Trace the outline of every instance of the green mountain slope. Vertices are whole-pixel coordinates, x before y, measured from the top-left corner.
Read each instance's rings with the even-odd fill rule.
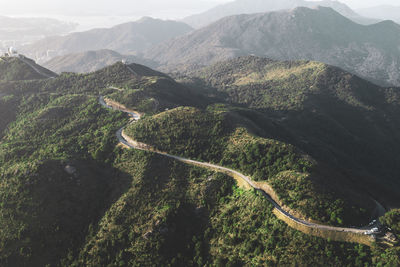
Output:
[[[295,232],[277,220],[271,213],[271,204],[262,197],[252,192],[246,192],[232,186],[232,180],[222,175],[208,172],[197,168],[191,168],[166,159],[137,152],[124,152],[119,159],[120,165],[130,169],[129,173],[134,177],[128,190],[109,210],[102,219],[97,228],[93,228],[92,232],[76,260],[72,255],[65,265],[74,264],[81,266],[117,265],[130,266],[165,265],[179,266],[228,265],[285,265],[295,262],[301,265],[313,264],[332,265],[353,264],[357,261],[366,261],[370,257],[369,250],[364,247],[345,244],[331,243]],[[332,252],[328,257],[323,250],[317,248],[321,246]],[[297,246],[302,248],[302,253],[298,253]]]
[[[18,101],[15,101],[14,97],[12,95],[11,97],[6,95],[7,94],[0,94],[0,112],[2,115],[0,118],[0,137],[1,139],[3,135],[3,131],[7,128],[8,124],[15,120],[16,116],[17,109],[17,105]]]
[[[240,148],[243,152],[243,162],[237,162],[237,168],[245,168],[252,160],[245,158],[255,144],[274,148],[271,161],[284,164],[271,164],[265,171],[274,174],[282,168],[305,173],[310,160],[296,147],[278,139],[266,136],[268,125],[278,134],[281,128],[273,127],[274,121],[258,110],[226,104],[225,93],[208,88],[196,92],[165,75],[140,65],[119,63],[88,75],[65,73],[53,79],[25,81],[0,81],[0,108],[6,110],[12,106],[12,116],[4,123],[0,147],[0,266],[106,266],[171,265],[175,266],[210,265],[322,265],[326,266],[396,264],[398,248],[367,247],[363,245],[335,242],[305,235],[290,228],[272,214],[272,205],[263,197],[252,191],[244,191],[236,186],[234,180],[224,175],[203,169],[191,167],[150,153],[124,149],[118,146],[115,132],[130,121],[122,112],[106,110],[98,102],[99,95],[116,100],[126,98],[125,105],[145,113],[142,124],[163,122],[163,128],[150,133],[150,137],[162,139],[188,120],[192,123],[175,131],[177,137],[192,133],[184,129],[195,129],[190,148],[186,153],[201,158],[218,156],[220,139],[237,137],[229,146],[230,151]],[[141,108],[141,102],[159,100],[159,108]],[[172,139],[168,146],[177,145],[176,150],[184,148],[177,140]],[[169,113],[173,124],[164,119]],[[138,100],[137,91],[144,97]],[[199,128],[194,122],[202,122]],[[291,197],[297,192],[294,187]],[[251,141],[251,147],[247,145],[247,140]],[[314,197],[318,191],[312,191]]]
[[[137,141],[153,145],[156,149],[176,155],[181,155],[187,158],[196,158],[206,162],[214,162],[222,166],[231,167],[251,177],[257,181],[267,181],[277,193],[284,205],[299,213],[301,217],[335,225],[361,225],[373,217],[374,204],[367,196],[351,190],[351,185],[345,182],[340,185],[336,184],[338,180],[343,181],[347,180],[341,174],[329,169],[325,165],[321,166],[310,157],[288,144],[271,139],[262,138],[252,135],[243,128],[255,124],[247,117],[258,116],[247,110],[238,110],[221,107],[209,107],[207,112],[189,108],[180,108],[143,119],[129,127],[126,132],[130,136]],[[272,122],[264,120],[267,124]]]
[[[381,88],[334,67],[314,62],[279,62],[251,57],[245,57],[219,64],[196,73],[207,84],[225,95],[225,100],[255,109],[264,114],[258,121],[258,125],[265,130],[267,136],[284,140],[296,146],[317,160],[326,163],[336,169],[345,171],[348,180],[361,189],[369,192],[376,197],[384,196],[389,202],[398,203],[397,191],[399,170],[397,166],[400,134],[398,130],[399,88]],[[264,123],[265,117],[273,119],[273,127]]]
[[[154,114],[164,110],[182,106],[195,106],[201,107],[212,101],[196,90],[183,86],[164,74],[152,70],[146,67],[135,64],[129,65],[134,68],[136,74],[133,79],[125,83],[118,87],[111,88],[107,97],[110,99],[142,113]]]
[[[20,57],[0,57],[0,81],[15,81],[26,80],[43,79],[57,76],[54,73],[38,65],[33,61],[21,55]]]
[[[112,203],[122,195],[132,177],[113,165],[118,153],[114,151],[117,141],[115,134],[116,130],[129,121],[121,112],[109,112],[98,104],[98,95],[114,92],[108,87],[140,86],[144,92],[147,86],[142,80],[159,80],[160,85],[171,85],[163,88],[167,95],[170,90],[179,96],[182,90],[188,90],[182,86],[175,88],[170,84],[178,86],[172,79],[163,74],[139,65],[126,65],[119,63],[100,71],[86,75],[66,73],[54,79],[27,81],[0,82],[0,91],[2,96],[0,108],[6,112],[2,121],[2,138],[0,142],[0,165],[1,171],[0,194],[1,201],[0,232],[0,265],[10,266],[43,266],[47,264],[56,265],[60,264],[70,251],[77,252],[89,233],[89,226],[97,224]],[[168,104],[182,105],[178,99]],[[162,88],[152,89],[152,82],[148,87],[149,92]]]

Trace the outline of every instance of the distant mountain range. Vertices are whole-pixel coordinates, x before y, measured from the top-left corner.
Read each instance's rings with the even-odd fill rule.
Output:
[[[357,13],[361,14],[361,15],[373,18],[385,20],[392,20],[396,22],[396,23],[400,23],[400,6],[399,6],[380,5],[382,6],[377,6],[368,8],[360,9],[357,10]]]
[[[80,53],[70,54],[63,56],[58,56],[43,64],[47,68],[57,73],[66,72],[86,73],[96,71],[113,64],[119,61],[133,62],[151,66],[155,64],[154,62],[148,60],[144,60],[138,57],[130,55],[122,55],[116,52],[111,50],[104,49],[102,50],[92,51],[88,51]]]
[[[226,3],[213,8],[203,13],[186,17],[183,21],[195,28],[200,28],[227,16],[243,14],[250,14],[254,13],[275,11],[287,9],[292,9],[298,7],[314,7],[319,6],[330,7],[332,8],[344,16],[358,23],[365,24],[369,24],[379,22],[375,19],[370,19],[359,15],[346,5],[340,2],[328,0],[316,1],[294,0],[237,0],[235,1]]]
[[[186,35],[164,43],[146,52],[145,57],[158,62],[160,69],[169,71],[180,70],[180,71],[212,64],[219,61],[244,55],[253,55],[281,60],[297,60],[302,59],[319,61],[340,67],[376,83],[383,85],[400,85],[400,26],[390,21],[386,21],[368,26],[362,26],[346,18],[330,8],[318,7],[313,9],[302,7],[287,11],[283,11],[226,17],[208,26]]]
[[[74,33],[64,36],[58,36],[46,38],[35,43],[21,48],[20,50],[25,54],[41,63],[45,62],[56,56],[60,56],[72,53],[78,53],[90,50],[109,49],[114,50],[120,53],[129,54],[137,54],[150,47],[158,44],[171,38],[179,36],[189,32],[193,29],[184,23],[180,22],[159,20],[146,17],[136,21],[118,25],[108,29],[94,29],[89,31]]]

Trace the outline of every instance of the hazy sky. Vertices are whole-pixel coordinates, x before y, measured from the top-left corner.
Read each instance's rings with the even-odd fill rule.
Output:
[[[342,2],[348,5],[353,8],[357,9],[358,8],[371,7],[381,5],[387,5],[400,6],[400,1],[398,0],[343,0],[339,1]]]
[[[219,3],[228,2],[232,0],[0,0],[0,13],[4,15],[42,14],[65,15],[73,16],[88,15],[109,15],[122,16],[127,15],[131,16],[150,15],[161,17],[170,16],[178,17],[183,17],[192,13],[200,12],[214,6]],[[400,5],[400,0],[341,0],[352,7],[357,8],[385,4]]]
[[[12,0],[8,1],[4,0],[0,0],[0,12],[4,15],[39,14],[47,14],[76,16],[83,15],[92,15],[96,16],[101,15],[130,16],[149,15],[162,16],[167,13],[183,16],[191,14],[191,12],[200,12],[221,3],[228,2],[231,0]]]
[[[179,19],[189,15],[199,13],[222,3],[229,2],[232,0],[0,0],[0,15],[18,16],[50,17],[81,24],[78,30],[85,30],[96,27],[110,27],[117,24],[138,19],[144,16],[148,16],[165,19]]]
[[[107,27],[130,20],[135,20],[143,16],[149,16],[166,19],[179,19],[189,15],[199,13],[220,4],[232,1],[233,0],[0,0],[0,15],[21,16],[42,16],[58,18],[67,21],[78,22],[82,26],[81,30],[93,27]],[[396,5],[400,6],[400,0],[340,0],[355,9],[359,8],[385,4],[390,5]]]

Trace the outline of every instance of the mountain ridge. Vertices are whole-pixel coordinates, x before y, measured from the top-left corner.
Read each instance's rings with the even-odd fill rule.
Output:
[[[203,26],[206,26],[224,17],[232,15],[246,14],[275,11],[287,9],[292,9],[298,7],[310,7],[308,8],[319,6],[330,7],[345,16],[359,23],[366,24],[376,22],[376,20],[364,18],[359,15],[345,4],[337,1],[332,1],[328,0],[318,1],[290,0],[279,0],[281,1],[271,0],[267,1],[263,0],[236,0],[213,8],[200,14],[190,16],[183,19],[183,21],[195,28],[199,28]]]
[[[320,7],[313,9],[300,7],[289,11],[282,11],[252,14],[237,15],[224,18],[208,26],[150,49],[145,53],[144,57],[159,62],[161,69],[169,71],[194,68],[212,64],[229,58],[233,58],[238,56],[253,55],[281,60],[315,60],[337,66],[382,85],[400,85],[400,76],[398,70],[400,66],[399,56],[400,28],[395,24],[387,22],[364,26],[355,23],[329,8]]]
[[[89,50],[109,49],[114,50],[120,53],[129,54],[138,54],[148,47],[154,45],[171,38],[190,32],[192,28],[186,24],[170,20],[166,20],[154,19],[149,17],[145,17],[140,20],[117,25],[111,28],[94,29],[83,32],[72,33],[65,36],[57,36],[49,37],[27,46],[19,48],[23,53],[36,59],[40,62],[45,62],[55,56],[60,56],[72,53],[83,52]]]
[[[106,49],[101,50],[91,51],[87,51],[80,53],[64,55],[65,56],[58,56],[44,63],[43,62],[43,66],[57,73],[66,72],[85,73],[92,72],[96,71],[120,61],[128,63],[133,63],[133,62],[145,65],[147,66],[151,66],[155,64],[154,62],[142,59],[142,58],[130,55],[123,55],[112,50]]]
[[[27,58],[23,55],[19,55],[18,57],[0,57],[0,80],[5,81],[35,80],[38,79],[46,79],[50,77],[56,77],[57,75],[51,71],[37,64],[31,59]]]

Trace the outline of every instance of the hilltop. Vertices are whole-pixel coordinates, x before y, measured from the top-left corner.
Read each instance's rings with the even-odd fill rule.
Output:
[[[32,60],[22,55],[18,57],[0,57],[0,81],[10,81],[27,80],[44,79],[57,76],[56,74],[45,68],[37,64]]]
[[[400,66],[398,45],[400,41],[400,26],[388,21],[366,26],[359,25],[344,17],[330,8],[319,7],[314,9],[301,7],[288,11],[282,11],[245,15],[238,15],[224,18],[208,26],[150,49],[144,56],[159,63],[159,69],[171,71],[183,71],[211,64],[234,57],[248,55],[257,55],[279,60],[314,60],[337,66],[381,85],[400,85],[399,71]]]

